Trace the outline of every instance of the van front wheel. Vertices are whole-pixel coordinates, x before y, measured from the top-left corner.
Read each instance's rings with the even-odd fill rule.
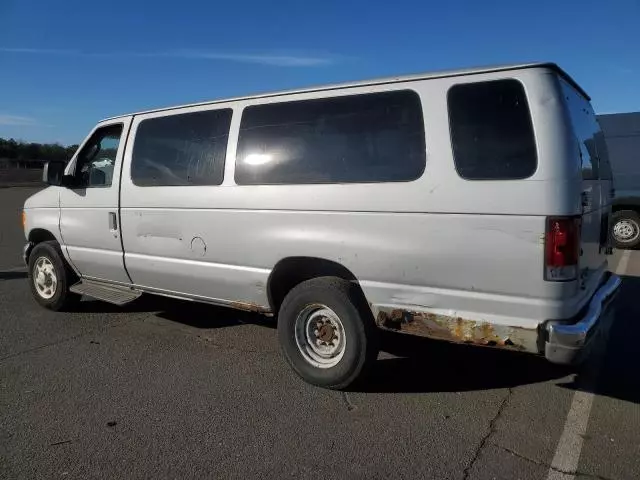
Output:
[[[72,282],[76,280],[74,273],[66,264],[57,241],[46,241],[35,245],[29,257],[29,276],[31,291],[36,301],[43,307],[56,311],[65,310],[76,304],[80,300],[80,296],[69,291]]]
[[[278,316],[278,335],[285,358],[296,373],[307,382],[322,387],[334,389],[343,389],[350,385],[367,370],[376,359],[378,351],[377,328],[374,324],[371,312],[359,287],[355,284],[336,277],[320,277],[300,283],[289,292],[282,303]]]
[[[611,237],[615,247],[622,249],[630,249],[635,248],[640,245],[640,215],[634,211],[630,210],[621,210],[613,213],[611,227]]]

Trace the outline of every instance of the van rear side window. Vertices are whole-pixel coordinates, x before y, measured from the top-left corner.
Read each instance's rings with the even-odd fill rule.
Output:
[[[131,175],[133,183],[138,186],[180,186],[219,185],[223,181],[225,158],[232,113],[232,109],[221,109],[166,116],[143,120],[138,127],[134,143],[131,167]]]
[[[511,180],[529,178],[537,169],[537,153],[531,116],[524,88],[517,80],[508,79],[484,82],[461,84],[451,87],[448,93],[448,103],[451,137],[456,169],[461,177],[470,180]]]
[[[241,123],[235,174],[237,184],[301,184],[391,182],[411,181],[421,176],[425,168],[426,156],[424,128],[420,98],[414,91],[397,91],[251,106],[244,110]]]
[[[562,88],[566,104],[580,152],[582,175],[584,180],[611,179],[611,173],[606,142],[600,126],[591,106],[587,100],[565,81],[561,81]]]

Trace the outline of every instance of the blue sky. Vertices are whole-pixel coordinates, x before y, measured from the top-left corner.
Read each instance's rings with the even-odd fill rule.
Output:
[[[264,1],[250,0],[230,2],[183,0],[113,0],[109,2],[32,0],[0,0],[0,137],[71,144],[80,142],[96,121],[105,117],[137,110],[287,88],[397,74],[482,65],[534,61],[556,61],[590,93],[597,113],[640,110],[640,4],[637,0],[587,1],[568,0],[506,1],[451,0],[435,3],[420,0]]]

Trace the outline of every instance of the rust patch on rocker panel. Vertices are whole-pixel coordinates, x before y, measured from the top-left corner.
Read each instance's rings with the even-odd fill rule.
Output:
[[[514,326],[502,325],[468,319],[458,316],[449,316],[427,312],[423,312],[400,309],[378,309],[376,318],[378,326],[383,328],[435,339],[459,343],[466,343],[486,346],[501,347],[514,350],[528,351],[538,353],[536,330]]]
[[[235,301],[228,304],[229,307],[234,309],[265,314],[271,313],[269,308],[259,305],[255,303]]]

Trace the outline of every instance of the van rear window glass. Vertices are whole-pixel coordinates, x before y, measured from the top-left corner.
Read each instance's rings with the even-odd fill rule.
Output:
[[[534,134],[530,112],[525,92],[521,83],[516,80],[502,80],[454,85],[448,92],[448,102],[451,136],[455,165],[460,176],[469,180],[507,180],[529,178],[537,169],[537,155]]]
[[[422,111],[419,97],[413,90],[378,93],[251,106],[244,110],[241,123],[235,173],[235,179],[238,184],[304,184],[337,183],[397,182],[414,180],[421,176],[425,168],[426,154]]]
[[[582,175],[584,180],[610,179],[611,175],[606,142],[600,126],[589,102],[584,97],[565,81],[561,80],[562,89],[573,129],[580,152],[580,156]]]
[[[138,186],[180,186],[219,185],[223,182],[225,158],[232,113],[232,109],[223,109],[173,115],[143,120],[138,127],[134,143],[131,170],[132,182]]]

